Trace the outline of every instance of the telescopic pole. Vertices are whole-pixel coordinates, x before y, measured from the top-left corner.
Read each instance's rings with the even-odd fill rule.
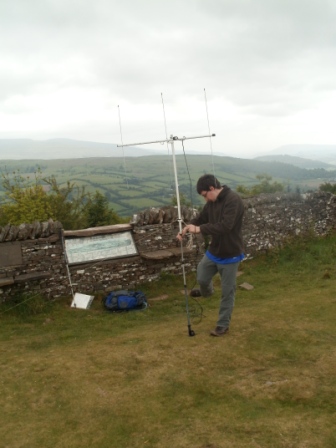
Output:
[[[170,139],[173,159],[173,164],[175,180],[175,186],[177,203],[178,215],[179,232],[182,233],[182,219],[180,201],[179,189],[177,173],[176,159],[175,156],[174,139],[172,135]],[[191,328],[188,299],[188,292],[186,282],[185,268],[184,261],[183,241],[181,240],[180,244],[181,252],[181,261],[183,277],[184,289],[186,308],[187,319],[188,325],[188,332],[189,336],[195,336],[195,332]]]

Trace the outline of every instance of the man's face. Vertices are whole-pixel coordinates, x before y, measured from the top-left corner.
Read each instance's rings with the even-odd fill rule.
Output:
[[[215,187],[210,187],[208,191],[203,191],[200,193],[203,198],[204,198],[206,202],[210,201],[214,202],[216,200],[217,196],[216,192],[214,188]]]

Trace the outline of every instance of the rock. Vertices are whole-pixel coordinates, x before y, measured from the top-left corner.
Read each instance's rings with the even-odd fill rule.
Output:
[[[238,286],[242,289],[248,290],[252,290],[255,288],[252,285],[246,282],[243,283]]]

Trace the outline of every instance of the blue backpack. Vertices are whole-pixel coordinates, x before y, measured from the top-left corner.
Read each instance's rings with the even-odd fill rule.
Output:
[[[110,292],[103,300],[103,304],[106,310],[113,312],[118,312],[134,310],[141,310],[146,309],[148,305],[147,300],[145,294],[141,291],[136,291],[121,290]]]

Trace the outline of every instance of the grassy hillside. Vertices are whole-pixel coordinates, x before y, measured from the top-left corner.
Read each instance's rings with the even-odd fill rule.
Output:
[[[145,311],[113,314],[104,311],[98,296],[88,311],[70,308],[71,297],[46,303],[33,296],[30,301],[0,304],[0,349],[1,355],[0,436],[3,447],[14,448],[147,448],[335,448],[336,389],[336,302],[335,235],[325,239],[301,240],[294,246],[242,263],[237,285],[247,282],[254,286],[253,290],[238,289],[229,335],[219,338],[210,338],[209,333],[216,323],[220,293],[219,277],[215,278],[215,294],[209,298],[190,301],[191,323],[196,336],[188,337],[182,276],[163,276],[161,281],[138,285],[147,295],[150,306]],[[194,286],[195,274],[187,278],[188,289]]]
[[[162,206],[171,203],[171,198],[175,193],[175,184],[172,157],[161,155],[125,158],[117,157],[86,158],[57,160],[7,160],[2,162],[2,169],[11,172],[19,169],[22,174],[32,174],[39,166],[45,176],[54,175],[60,185],[69,180],[79,185],[85,185],[88,192],[99,191],[106,194],[113,209],[121,216],[129,216],[138,211],[148,207]],[[250,186],[257,183],[256,175],[265,173],[272,176],[273,180],[283,183],[288,190],[295,191],[298,187],[302,191],[317,188],[320,184],[336,177],[336,171],[331,172],[321,169],[310,170],[299,168],[289,164],[227,157],[198,155],[177,155],[176,160],[180,192],[184,194],[196,206],[202,203],[201,198],[195,193],[195,185],[199,176],[213,171],[212,166],[215,166],[215,174],[221,181],[234,189],[239,185]]]

